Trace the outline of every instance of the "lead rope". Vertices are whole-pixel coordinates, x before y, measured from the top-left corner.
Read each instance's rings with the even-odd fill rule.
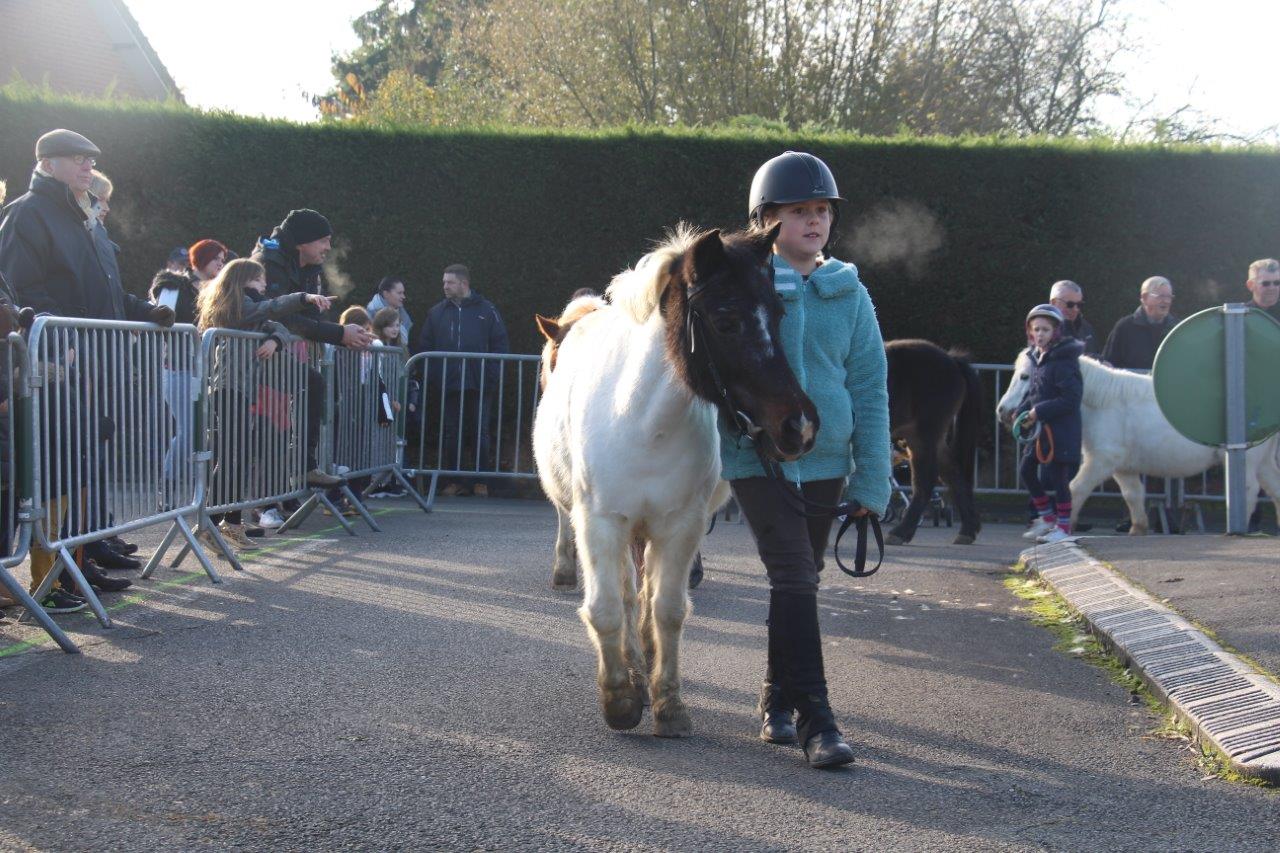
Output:
[[[860,516],[854,515],[864,508],[856,499],[848,499],[834,505],[819,504],[806,498],[797,486],[793,492],[779,464],[765,455],[759,442],[750,437],[748,426],[751,422],[734,404],[709,352],[705,361],[724,408],[732,414],[732,421],[738,432],[738,440],[749,438],[766,475],[779,490],[790,509],[805,518],[843,518],[833,549],[833,555],[840,570],[850,577],[862,578],[874,575],[882,566],[884,554],[883,533],[878,515],[870,512]],[[696,351],[696,332],[702,321],[701,316],[688,301],[699,292],[700,287],[686,297],[686,325],[691,355]],[[841,559],[839,547],[842,538],[851,526],[856,530],[854,568],[850,569]],[[869,533],[874,535],[878,550],[878,558],[874,568],[866,569]]]

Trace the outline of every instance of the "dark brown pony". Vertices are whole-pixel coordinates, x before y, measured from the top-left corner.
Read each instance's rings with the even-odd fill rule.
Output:
[[[906,444],[911,461],[912,499],[902,519],[886,537],[889,544],[904,544],[912,539],[940,475],[962,520],[954,544],[973,544],[981,527],[973,491],[973,470],[982,415],[982,391],[978,374],[963,355],[946,351],[929,341],[908,339],[887,342],[889,403],[892,439]]]

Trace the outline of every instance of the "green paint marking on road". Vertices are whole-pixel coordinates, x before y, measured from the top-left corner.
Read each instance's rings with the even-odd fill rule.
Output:
[[[118,611],[126,607],[146,601],[150,597],[147,592],[179,586],[188,586],[193,581],[208,576],[203,570],[185,573],[169,579],[153,581],[151,590],[132,593],[104,608],[109,613]],[[241,563],[251,563],[258,557],[286,549],[301,542],[317,539],[344,529],[339,523],[312,533],[292,536],[273,544],[250,550],[237,555]],[[26,651],[39,648],[53,642],[52,638],[45,635],[39,638],[17,641],[0,648],[0,658],[10,657]],[[375,516],[422,511],[416,507],[388,507],[370,511],[370,515]],[[79,611],[83,617],[92,620],[96,618],[90,610]]]

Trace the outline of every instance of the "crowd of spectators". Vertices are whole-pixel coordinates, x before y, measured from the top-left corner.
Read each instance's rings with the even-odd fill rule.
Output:
[[[257,331],[268,336],[255,355],[263,360],[307,351],[287,346],[297,339],[358,350],[382,346],[434,352],[508,352],[507,334],[496,307],[471,290],[469,271],[462,265],[450,265],[441,276],[444,296],[418,326],[408,312],[405,278],[384,277],[367,307],[349,306],[336,321],[323,267],[332,247],[333,229],[325,215],[310,209],[293,210],[242,259],[213,235],[171,250],[150,284],[147,300],[132,294],[121,279],[118,245],[110,239],[107,222],[115,186],[96,166],[102,150],[82,134],[60,128],[37,139],[29,191],[5,206],[0,217],[0,297],[15,307],[31,308],[34,313],[86,319],[144,321],[166,326],[176,323]],[[181,473],[193,450],[193,400],[198,394],[195,371],[166,351],[161,386],[172,437],[164,454],[161,505],[181,505]],[[493,365],[467,367],[441,359],[438,389],[454,404],[449,447],[462,433],[468,453],[486,455],[492,402],[477,392],[480,374],[493,371]],[[399,486],[345,478],[325,470],[316,458],[326,389],[323,373],[308,364],[302,430],[310,487],[336,489],[346,486],[372,497],[399,495]],[[132,585],[129,579],[106,571],[142,568],[135,545],[115,536],[88,543],[73,554],[78,567],[94,593],[117,592]],[[72,496],[101,515],[78,522],[96,531],[112,527],[106,466],[90,479],[101,494],[90,497],[67,471],[52,486],[45,471],[45,494],[53,496],[43,508],[50,530],[71,534],[68,507]],[[225,364],[211,365],[212,412],[260,410],[264,389]],[[214,519],[222,538],[235,548],[251,548],[267,528],[280,526],[297,505],[294,501],[262,510],[253,524],[236,512]],[[8,407],[10,370],[0,379],[0,443],[7,449],[0,461],[4,555],[10,554],[14,518]],[[84,609],[85,595],[64,572],[39,603],[52,614]],[[54,565],[57,555],[33,543],[30,553],[31,590],[34,594]],[[71,398],[107,381],[106,365],[81,363]],[[116,437],[108,416],[94,435],[103,445],[97,459],[107,460]],[[413,410],[421,411],[428,382],[414,382]],[[260,459],[215,459],[214,465],[256,466]],[[279,428],[257,416],[251,429]],[[472,428],[475,418],[486,422],[479,432]]]

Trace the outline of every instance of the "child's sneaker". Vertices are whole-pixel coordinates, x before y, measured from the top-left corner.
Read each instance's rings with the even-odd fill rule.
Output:
[[[1069,534],[1060,528],[1055,526],[1051,531],[1039,537],[1036,541],[1042,544],[1052,544],[1068,540],[1072,538]]]
[[[1032,541],[1038,541],[1043,536],[1058,528],[1056,521],[1049,521],[1042,517],[1036,520],[1029,529],[1022,534],[1023,538]]]
[[[260,515],[258,522],[261,527],[268,529],[274,529],[283,526],[285,519],[281,517],[279,510],[275,507],[271,507]]]

